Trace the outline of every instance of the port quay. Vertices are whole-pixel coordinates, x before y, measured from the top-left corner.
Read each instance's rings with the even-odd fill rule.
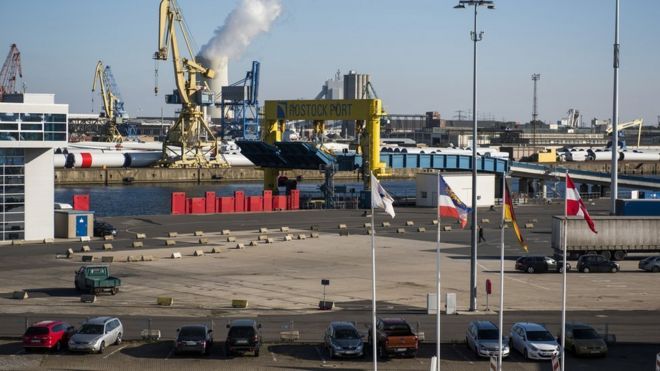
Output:
[[[103,2],[3,4],[0,45],[7,53],[0,75],[0,370],[325,370],[653,370],[660,371],[660,130],[658,51],[654,48],[660,4],[617,0],[510,4],[497,0],[475,0],[356,3],[347,1],[239,0],[230,2],[163,0],[147,3],[118,0],[109,6]]]

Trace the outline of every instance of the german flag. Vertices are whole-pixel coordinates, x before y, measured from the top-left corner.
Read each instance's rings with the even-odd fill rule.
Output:
[[[514,232],[522,248],[528,253],[528,246],[524,240],[520,230],[517,223],[513,206],[510,190],[507,182],[505,182],[505,200],[504,204],[505,210],[505,222],[511,222],[513,227]]]

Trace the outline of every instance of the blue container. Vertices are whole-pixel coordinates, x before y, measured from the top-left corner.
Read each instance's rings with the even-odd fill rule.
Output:
[[[626,200],[616,199],[616,215],[623,216],[660,216],[660,199],[646,199],[630,200]]]

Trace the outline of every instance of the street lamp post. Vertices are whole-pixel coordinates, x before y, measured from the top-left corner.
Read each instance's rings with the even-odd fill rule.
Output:
[[[482,40],[483,32],[477,33],[477,9],[481,6],[485,6],[489,9],[495,9],[494,0],[461,0],[454,8],[459,9],[463,9],[467,6],[472,6],[474,9],[474,16],[473,31],[471,31],[471,39],[473,42],[473,105],[472,114],[473,118],[472,133],[472,201],[471,205],[472,209],[471,220],[471,248],[470,301],[469,311],[477,311],[477,284],[476,280],[477,270],[477,246],[478,242],[477,213],[477,42]]]
[[[616,201],[618,194],[618,122],[619,118],[618,115],[619,103],[618,90],[619,76],[618,77],[619,66],[619,0],[616,0],[615,5],[615,34],[613,60],[614,77],[613,88],[613,114],[612,118],[611,165],[611,181],[610,204],[610,215],[615,215],[616,211]]]

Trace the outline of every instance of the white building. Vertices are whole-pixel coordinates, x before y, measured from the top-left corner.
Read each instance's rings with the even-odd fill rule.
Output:
[[[433,207],[437,206],[437,199],[438,177],[437,173],[418,173],[416,176],[416,206],[427,207]],[[463,203],[471,208],[472,196],[472,173],[460,173],[442,173],[443,177],[449,186]],[[488,207],[495,204],[495,174],[478,174],[477,181],[477,207]]]
[[[65,146],[67,141],[67,126],[68,104],[54,104],[54,94],[14,94],[4,96],[0,106],[0,188],[0,206],[0,240],[37,240],[54,237],[54,181],[53,148]]]

